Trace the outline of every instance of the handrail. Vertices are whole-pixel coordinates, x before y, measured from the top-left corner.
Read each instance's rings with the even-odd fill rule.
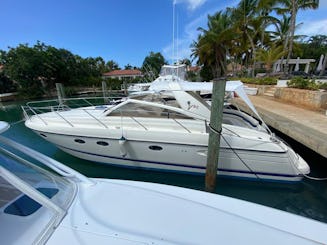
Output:
[[[129,117],[133,120],[147,131],[148,131],[148,129],[138,121],[133,117]]]
[[[35,115],[46,125],[48,125],[46,121],[41,118],[30,106],[29,108],[34,114]]]
[[[54,113],[72,127],[75,127],[73,122],[67,118],[65,114],[60,113],[62,108],[55,106],[44,106],[44,104],[56,101],[58,100],[47,100],[49,101],[29,102],[29,107],[22,107],[25,113],[28,114],[27,108],[29,110],[43,122],[47,125],[46,118],[42,119],[38,114],[51,111]],[[126,114],[122,111],[127,111],[126,119],[128,117],[145,130],[148,131],[151,129],[144,125],[142,120],[138,120],[134,110],[132,110],[133,114],[128,115],[128,110],[122,110],[122,106],[130,101],[137,103],[141,103],[138,101],[129,99],[129,100],[119,104],[118,108],[114,106],[110,108],[119,109],[120,113],[120,116],[123,120],[123,114]],[[85,108],[87,109],[80,108],[88,117],[94,120],[108,130],[108,125],[104,122],[105,116],[103,113],[103,117],[98,117],[94,114],[89,111],[92,109]],[[93,105],[88,101],[91,99],[96,99],[99,105],[102,102],[101,97],[93,97],[89,98],[76,98],[64,99],[64,101],[73,101],[71,102],[79,101],[83,101],[82,104]],[[178,120],[184,118],[167,117],[177,124],[187,132],[191,134],[191,131],[182,121]],[[165,109],[171,109],[172,106],[162,105],[161,109],[164,111],[148,111],[143,109],[144,112],[149,112],[150,114],[157,113],[159,117],[163,117],[166,112]],[[187,112],[185,116],[183,110],[178,108],[174,108],[174,113],[181,113],[186,117],[192,117],[194,113]],[[205,120],[196,115],[195,120],[198,121],[204,121],[206,125]],[[142,101],[142,104],[149,105],[154,105],[150,102],[146,102]],[[226,130],[230,131],[233,135],[239,136],[234,132],[226,128]],[[64,104],[64,106],[70,109],[70,105]],[[73,107],[78,106],[76,103]],[[111,113],[110,109],[108,114]],[[36,105],[33,108],[32,105]],[[123,121],[122,123],[121,123],[123,128]],[[37,109],[39,111],[34,111]]]
[[[179,122],[174,118],[172,118],[175,122],[183,128],[188,132],[191,133],[191,131],[189,130]]]
[[[67,120],[61,115],[60,115],[58,111],[54,111],[54,113],[55,113],[59,116],[65,121],[72,127],[74,127],[74,125]]]
[[[107,125],[106,125],[94,116],[85,109],[82,110],[86,112],[86,113],[97,121],[106,128],[108,128]]]
[[[66,102],[75,101],[83,101],[87,103],[88,105],[92,106],[95,104],[93,104],[89,101],[102,99],[105,101],[109,99],[109,100],[113,99],[117,99],[122,98],[121,96],[119,97],[89,97],[71,98],[65,98],[62,100]],[[42,105],[49,103],[54,103],[58,105],[60,105],[58,99],[51,99],[51,100],[33,101],[28,102],[27,101],[26,106],[36,107],[35,104],[44,104]]]

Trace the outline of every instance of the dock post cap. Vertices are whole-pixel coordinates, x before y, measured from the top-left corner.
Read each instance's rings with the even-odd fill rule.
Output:
[[[4,132],[10,128],[10,126],[7,122],[3,121],[0,121],[0,134]]]

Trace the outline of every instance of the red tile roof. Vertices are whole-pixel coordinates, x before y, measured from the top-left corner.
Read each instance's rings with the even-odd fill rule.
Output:
[[[104,73],[103,72],[103,76],[129,76],[142,75],[142,72],[139,70],[136,69],[132,70],[114,70],[110,72]]]
[[[194,72],[196,72],[200,70],[202,68],[198,66],[190,66],[189,68],[188,66],[188,70]]]

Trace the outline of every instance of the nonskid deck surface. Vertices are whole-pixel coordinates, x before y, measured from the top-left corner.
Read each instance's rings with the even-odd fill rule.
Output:
[[[208,126],[206,122],[200,120],[186,119],[155,118],[133,117],[121,117],[117,116],[103,117],[99,117],[95,119],[87,115],[83,115],[79,112],[74,112],[74,116],[68,115],[65,120],[54,113],[49,113],[40,115],[41,118],[34,116],[29,120],[26,121],[26,125],[34,130],[54,132],[69,129],[73,132],[78,130],[89,129],[103,129],[105,134],[105,129],[110,130],[123,130],[127,131],[130,130],[144,132],[158,131],[177,133],[208,134]],[[270,135],[264,132],[258,131],[254,131],[248,128],[224,124],[223,125],[223,133],[245,137],[249,139],[258,140],[262,142],[266,142],[270,141]]]

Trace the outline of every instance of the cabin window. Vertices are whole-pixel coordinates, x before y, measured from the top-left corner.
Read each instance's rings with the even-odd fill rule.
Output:
[[[150,147],[149,145],[149,149],[152,150],[157,151],[161,151],[163,148],[160,146],[155,145],[151,145]]]
[[[48,136],[42,133],[39,134],[43,137],[47,137]]]
[[[80,139],[75,139],[74,141],[77,143],[84,144],[86,142],[84,140]]]
[[[104,141],[97,141],[96,143],[99,145],[103,146],[107,146],[110,144]]]

